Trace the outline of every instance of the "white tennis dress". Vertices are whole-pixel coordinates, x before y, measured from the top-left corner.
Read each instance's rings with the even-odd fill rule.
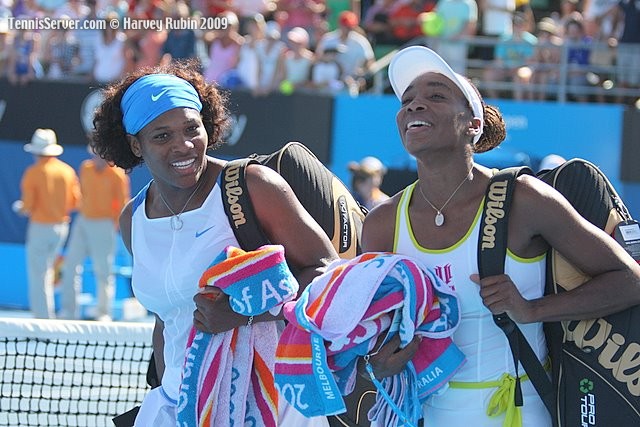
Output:
[[[494,323],[491,312],[483,305],[479,292],[479,286],[469,279],[470,274],[478,274],[477,257],[477,246],[482,204],[470,228],[462,239],[449,248],[438,250],[431,250],[421,247],[415,238],[408,214],[409,202],[415,186],[415,182],[404,191],[397,211],[394,244],[394,252],[420,259],[457,292],[461,305],[461,320],[452,340],[466,355],[467,361],[453,378],[454,382],[476,383],[500,380],[504,373],[515,375],[512,354],[505,335]],[[498,387],[476,388],[458,388],[453,385],[441,393],[430,397],[423,406],[425,426],[439,427],[474,426],[490,427],[503,425],[505,413],[490,418],[485,413],[490,399]],[[544,256],[531,259],[522,259],[508,252],[505,269],[525,299],[535,299],[543,295],[546,263]],[[522,385],[524,405],[521,409],[524,427],[542,427],[551,426],[550,416],[529,380],[523,380]],[[541,323],[519,325],[540,360],[546,360],[547,350]],[[519,375],[524,375],[526,371],[520,366]]]
[[[148,185],[135,197],[133,209],[131,239],[133,258],[132,288],[135,296],[145,308],[159,316],[164,323],[164,355],[165,369],[162,379],[162,386],[150,391],[146,396],[136,420],[136,426],[163,427],[176,425],[176,408],[188,335],[193,323],[193,314],[196,307],[193,298],[199,288],[198,282],[201,275],[215,258],[228,245],[239,246],[227,219],[222,203],[220,186],[217,182],[200,208],[182,213],[183,229],[172,230],[169,217],[151,219],[146,216],[146,197]],[[320,426],[328,425],[325,418],[308,420],[292,408],[285,406],[287,400],[279,398],[280,426],[295,426],[299,425]]]

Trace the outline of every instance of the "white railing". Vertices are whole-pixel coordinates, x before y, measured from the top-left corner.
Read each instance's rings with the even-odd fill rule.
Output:
[[[570,48],[586,48],[591,50],[591,56],[595,52],[602,53],[605,48],[615,59],[616,48],[602,43],[565,43],[556,47],[560,54],[560,61],[556,64],[529,62],[521,65],[535,72],[536,65],[543,65],[548,70],[556,71],[558,78],[555,84],[542,84],[528,83],[522,86],[510,80],[487,81],[484,77],[484,72],[487,68],[496,66],[495,61],[468,57],[466,75],[472,79],[484,96],[487,91],[498,91],[501,98],[511,98],[516,90],[524,91],[530,94],[544,94],[546,99],[561,102],[568,102],[576,98],[585,98],[593,102],[616,102],[620,97],[633,100],[640,98],[640,88],[625,88],[618,85],[616,79],[621,67],[617,65],[596,64],[583,66],[568,63]],[[370,70],[372,77],[372,87],[370,92],[380,94],[385,92],[390,86],[386,74],[388,65],[395,52],[405,46],[401,46],[374,62]],[[476,36],[459,40],[468,45],[468,51],[475,47],[494,47],[501,42],[493,38]],[[423,37],[414,40],[404,45],[423,45],[437,48],[437,39]],[[584,73],[587,83],[579,85],[573,84],[569,81],[569,71]],[[629,70],[635,72],[640,72],[636,70]]]

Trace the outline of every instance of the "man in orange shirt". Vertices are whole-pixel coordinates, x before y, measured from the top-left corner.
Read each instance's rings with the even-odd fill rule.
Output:
[[[56,157],[63,153],[63,147],[58,144],[55,132],[50,129],[37,129],[32,137],[31,142],[24,146],[25,151],[33,154],[37,161],[25,171],[21,183],[21,200],[14,202],[13,208],[15,212],[29,217],[25,247],[27,264],[30,308],[35,318],[55,318],[55,310],[53,297],[54,265],[55,256],[59,253],[67,237],[69,229],[70,213],[77,206],[80,196],[78,178],[73,168]]]
[[[96,286],[97,301],[95,319],[102,321],[110,321],[115,288],[115,278],[112,270],[115,254],[118,220],[121,210],[130,197],[130,185],[129,178],[122,169],[112,166],[93,152],[89,145],[88,149],[93,158],[84,161],[80,168],[80,183],[82,195],[82,201],[79,212],[74,220],[67,247],[62,275],[62,311],[59,317],[71,319],[79,318],[77,298],[82,286],[82,274],[84,261],[88,255],[91,260]]]

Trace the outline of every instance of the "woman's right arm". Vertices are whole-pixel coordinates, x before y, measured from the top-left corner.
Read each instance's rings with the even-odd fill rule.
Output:
[[[164,353],[164,340],[163,336],[164,324],[162,320],[156,315],[155,318],[155,322],[152,339],[154,359],[156,370],[158,382],[160,383],[162,379],[165,367],[163,355]]]
[[[154,358],[158,380],[160,383],[164,370],[164,361],[163,357],[164,341],[163,336],[164,324],[160,318],[155,315],[155,323],[152,338],[152,342],[154,354]],[[127,203],[120,216],[119,221],[120,230],[123,242],[129,253],[133,256],[131,244],[131,230],[133,206],[133,199]]]
[[[133,256],[131,245],[131,232],[132,214],[133,210],[132,206],[133,202],[132,198],[125,206],[122,211],[119,218],[119,226],[123,242],[129,254]]]

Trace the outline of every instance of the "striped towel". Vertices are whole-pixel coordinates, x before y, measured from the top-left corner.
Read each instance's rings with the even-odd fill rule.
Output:
[[[228,332],[216,334],[207,334],[192,328],[187,344],[186,355],[177,408],[177,425],[186,427],[203,426],[241,426],[246,425],[277,426],[278,395],[274,385],[274,367],[278,330],[275,322],[261,322],[248,326],[242,326]],[[231,246],[226,248],[212,263],[199,280],[199,287],[216,286],[229,296],[231,306],[234,311],[247,316],[257,315],[270,311],[278,312],[283,304],[297,296],[298,284],[286,264],[283,247],[279,245],[265,245],[255,251],[247,252]]]
[[[445,385],[465,361],[464,354],[451,342],[451,337],[460,320],[459,302],[455,294],[436,276],[417,261],[401,255],[375,252],[363,254],[351,260],[339,260],[332,264],[325,273],[315,279],[302,293],[298,301],[285,304],[284,313],[289,323],[281,336],[276,355],[275,378],[277,387],[288,402],[306,416],[329,415],[345,412],[342,396],[351,393],[355,384],[357,357],[370,353],[378,337],[384,333],[386,342],[399,333],[403,348],[417,335],[422,337],[419,351],[401,374],[383,380],[382,384],[405,414],[414,418],[422,416],[420,405],[430,395]],[[398,425],[398,420],[379,393],[376,404],[369,414],[370,420],[377,420],[386,426]]]

